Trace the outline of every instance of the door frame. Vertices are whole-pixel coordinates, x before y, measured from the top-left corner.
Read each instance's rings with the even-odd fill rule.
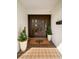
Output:
[[[31,33],[29,33],[30,29],[29,20],[29,16],[33,16],[31,15],[38,16],[50,16],[49,23],[51,27],[51,14],[28,14],[28,37],[30,38],[29,34]],[[46,37],[47,39],[47,34]]]

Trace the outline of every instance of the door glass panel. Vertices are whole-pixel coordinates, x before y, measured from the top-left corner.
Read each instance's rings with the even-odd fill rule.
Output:
[[[35,19],[35,23],[37,23],[37,19]]]
[[[35,27],[37,27],[37,24],[35,24]]]
[[[32,19],[32,23],[34,23],[34,19]]]

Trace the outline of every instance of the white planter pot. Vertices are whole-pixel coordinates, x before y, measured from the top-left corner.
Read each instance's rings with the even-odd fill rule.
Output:
[[[52,35],[48,35],[48,41],[51,41],[52,37]]]
[[[18,41],[17,44],[17,54],[20,50],[20,45]]]
[[[27,47],[27,40],[23,42],[20,42],[20,47],[21,51],[25,51]]]

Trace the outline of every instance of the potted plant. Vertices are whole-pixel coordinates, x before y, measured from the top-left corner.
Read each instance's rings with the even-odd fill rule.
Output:
[[[47,37],[49,41],[52,39],[52,34],[51,27],[52,26],[48,25],[47,30]]]
[[[25,26],[22,32],[21,32],[18,38],[19,44],[20,42],[20,47],[21,51],[25,51],[27,47],[27,37],[26,32],[25,28],[26,30]]]

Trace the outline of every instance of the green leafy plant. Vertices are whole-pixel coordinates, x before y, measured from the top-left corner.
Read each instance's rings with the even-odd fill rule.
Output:
[[[51,26],[49,24],[47,27],[47,33],[48,35],[52,35]]]
[[[27,37],[25,27],[24,28],[22,32],[21,32],[18,38],[18,41],[24,42],[23,41],[27,40]]]

